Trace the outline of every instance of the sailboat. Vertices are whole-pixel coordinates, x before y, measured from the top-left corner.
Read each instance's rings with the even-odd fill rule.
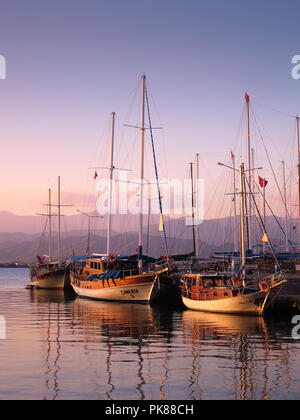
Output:
[[[240,254],[240,264],[237,268],[235,262],[235,257],[233,257],[232,264],[232,271],[222,272],[186,273],[182,276],[181,285],[182,302],[189,309],[207,312],[239,314],[263,315],[278,296],[282,288],[287,283],[285,271],[280,270],[280,266],[266,230],[265,223],[259,213],[251,185],[251,174],[254,169],[251,166],[249,102],[249,95],[246,94],[247,135],[248,169],[246,172],[244,163],[241,164],[239,169],[240,187]],[[246,253],[245,230],[245,216],[247,216],[247,248],[251,250],[251,235],[250,231],[251,223],[251,210],[252,202],[256,209],[260,220],[263,233],[263,242],[267,242],[272,253],[275,264],[275,272],[265,277],[256,279],[246,275]],[[233,158],[233,166],[229,168],[236,172],[234,160]],[[236,248],[236,227],[235,225],[235,246]],[[236,225],[236,207],[235,209],[235,223]],[[248,190],[246,193],[246,184],[248,184]],[[218,164],[222,166],[228,166],[221,163]],[[234,198],[235,196],[235,184],[234,182]],[[248,200],[248,207],[245,205]],[[244,210],[248,208],[247,212]]]
[[[143,229],[143,203],[144,175],[145,118],[145,110],[146,100],[148,105],[146,89],[146,76],[142,75],[142,106],[141,131],[141,158],[140,177],[141,181],[140,196],[139,231],[138,251],[136,255],[128,256],[111,253],[111,216],[112,194],[112,186],[114,170],[114,139],[115,113],[111,113],[111,151],[110,178],[109,209],[107,232],[107,250],[106,254],[95,254],[90,257],[84,258],[78,257],[81,262],[81,266],[76,269],[76,265],[72,267],[70,272],[71,284],[76,294],[81,297],[100,300],[113,301],[132,301],[148,303],[156,300],[161,293],[171,287],[172,283],[168,278],[164,276],[169,270],[169,258],[156,259],[143,255],[142,239]],[[77,258],[71,258],[71,262],[74,264]]]
[[[48,238],[49,256],[37,256],[38,262],[30,266],[30,270],[31,286],[40,289],[64,289],[70,287],[69,270],[69,262],[61,263],[60,248],[60,225],[61,213],[60,192],[60,177],[58,177],[58,202],[57,206],[58,210],[58,261],[52,261],[52,234],[51,223],[53,215],[52,210],[53,205],[51,201],[51,188],[49,191],[48,214],[46,215],[48,218]]]
[[[244,187],[245,173],[244,164],[240,165],[240,206],[241,258],[240,271],[216,272],[202,273],[198,274],[188,273],[184,274],[181,280],[182,303],[189,309],[207,312],[257,315],[261,316],[275,300],[278,296],[282,288],[287,282],[284,271],[278,271],[271,275],[263,278],[258,281],[255,279],[248,279],[246,276],[246,260],[244,226],[244,212],[245,196]],[[280,267],[274,252],[274,260],[277,261],[276,267]],[[266,231],[264,235],[269,240]],[[270,243],[270,248],[273,249]]]

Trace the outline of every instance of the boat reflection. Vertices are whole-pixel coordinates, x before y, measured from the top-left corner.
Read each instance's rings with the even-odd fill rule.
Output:
[[[171,311],[164,308],[134,303],[122,303],[103,302],[75,299],[62,291],[33,290],[29,296],[31,303],[31,316],[37,331],[38,361],[42,353],[43,375],[42,396],[46,399],[67,398],[71,395],[82,398],[116,400],[143,399],[224,399],[250,399],[289,398],[295,390],[293,386],[295,373],[292,368],[295,364],[295,341],[288,337],[289,331],[278,327],[278,320],[244,316],[213,314],[189,311]]]
[[[44,355],[45,371],[44,369],[45,379],[45,392],[44,399],[56,400],[59,396],[60,389],[59,384],[59,377],[58,375],[61,369],[60,363],[62,346],[61,345],[61,318],[63,318],[65,314],[61,314],[62,309],[61,304],[74,300],[74,294],[63,290],[52,290],[32,289],[30,292],[30,299],[33,304],[37,314],[38,323],[41,325],[43,337],[45,344],[43,349]]]
[[[32,303],[41,304],[48,302],[51,303],[58,303],[71,302],[75,300],[76,300],[76,295],[70,290],[56,290],[36,289],[32,289],[29,291],[30,295],[30,299]]]
[[[128,372],[128,387],[136,388],[136,399],[144,400],[146,398],[144,389],[147,382],[151,381],[151,367],[152,359],[158,357],[155,353],[159,347],[159,358],[168,353],[168,345],[172,336],[172,313],[163,312],[157,307],[133,303],[122,303],[102,302],[83,300],[78,300],[72,308],[72,313],[74,324],[81,323],[82,333],[87,343],[101,343],[105,349],[106,390],[104,394],[106,399],[118,399],[120,369],[124,372]],[[168,377],[166,361],[163,360],[164,368],[159,374],[160,397],[163,398],[165,383]],[[99,385],[103,380],[103,372],[95,380]],[[153,340],[155,344],[153,349]]]
[[[273,391],[279,387],[285,395],[289,395],[290,377],[289,367],[290,351],[288,343],[280,342],[272,327],[272,321],[262,318],[221,314],[214,314],[190,311],[185,311],[182,317],[182,328],[185,344],[190,344],[192,360],[189,378],[189,394],[191,399],[197,399],[206,398],[205,391],[206,387],[205,380],[208,374],[207,370],[208,358],[217,358],[217,367],[222,368],[226,367],[224,377],[219,377],[219,387],[223,383],[228,393],[228,398],[245,400],[250,399],[270,399]],[[217,380],[219,372],[210,372],[210,376]],[[274,370],[274,359],[277,359],[276,367]]]

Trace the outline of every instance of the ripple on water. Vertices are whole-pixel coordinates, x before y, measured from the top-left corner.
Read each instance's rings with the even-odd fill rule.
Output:
[[[0,340],[0,367],[1,373],[0,398],[43,399],[85,399],[89,398],[100,399],[240,399],[299,398],[300,370],[300,343],[291,339],[291,323],[262,318],[207,314],[188,311],[169,310],[155,306],[96,302],[77,299],[72,295],[61,292],[33,291],[25,290],[24,286],[28,281],[28,269],[1,269],[0,274],[0,313],[6,317],[7,327],[7,340]]]

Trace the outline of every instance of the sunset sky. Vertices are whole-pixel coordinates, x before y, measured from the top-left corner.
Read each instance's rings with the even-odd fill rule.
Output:
[[[248,92],[276,173],[281,184],[281,161],[286,160],[290,196],[296,193],[296,179],[292,171],[296,162],[295,115],[300,114],[300,81],[292,78],[292,57],[300,53],[299,28],[299,1],[254,1],[144,0],[51,0],[0,0],[0,54],[7,59],[7,80],[0,80],[0,140],[1,144],[0,185],[0,209],[20,215],[35,214],[46,200],[49,186],[55,190],[57,175],[62,176],[63,200],[89,211],[94,207],[95,184],[91,167],[109,165],[109,120],[111,111],[117,112],[116,149],[116,166],[138,169],[139,132],[122,124],[139,124],[140,76],[146,73],[151,103],[153,125],[164,129],[155,132],[160,174],[170,179],[188,177],[188,164],[200,152],[201,176],[205,180],[206,198],[206,217],[215,217],[217,207],[212,201],[224,200],[230,174],[216,165],[218,161],[229,163],[231,149],[245,160],[246,143],[244,125],[239,129],[244,106],[244,93]],[[258,165],[265,166],[260,175],[270,179],[270,199],[279,200],[257,129],[252,122],[253,140]],[[152,163],[148,152],[147,169],[149,177]]]

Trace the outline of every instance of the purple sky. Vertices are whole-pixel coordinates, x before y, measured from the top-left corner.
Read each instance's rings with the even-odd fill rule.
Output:
[[[55,189],[57,175],[61,176],[66,200],[72,200],[84,210],[94,205],[84,197],[94,191],[95,187],[89,167],[107,164],[110,111],[116,111],[118,122],[117,158],[120,166],[138,167],[137,158],[139,150],[138,133],[123,127],[123,123],[139,123],[139,95],[136,90],[142,73],[146,73],[152,100],[153,124],[163,126],[164,130],[155,134],[161,175],[170,178],[188,176],[188,163],[200,152],[201,175],[205,180],[207,200],[206,217],[216,217],[216,207],[213,200],[222,200],[228,181],[229,174],[215,164],[219,161],[229,162],[231,148],[239,156],[245,154],[245,139],[238,129],[244,105],[244,92],[249,91],[276,172],[280,178],[280,160],[286,160],[288,174],[295,165],[294,119],[283,114],[271,111],[268,107],[294,115],[300,114],[300,81],[291,79],[292,57],[300,53],[299,28],[299,1],[226,1],[129,0],[125,1],[65,0],[40,1],[28,0],[1,0],[0,21],[0,53],[7,59],[7,80],[0,80],[0,133],[1,149],[0,182],[1,199],[0,210],[8,210],[18,214],[35,214],[46,199],[49,186]],[[253,138],[258,163],[265,168],[261,175],[271,179],[264,152],[255,128]],[[270,199],[279,198],[270,180]],[[289,178],[291,192],[296,191],[295,176]]]

